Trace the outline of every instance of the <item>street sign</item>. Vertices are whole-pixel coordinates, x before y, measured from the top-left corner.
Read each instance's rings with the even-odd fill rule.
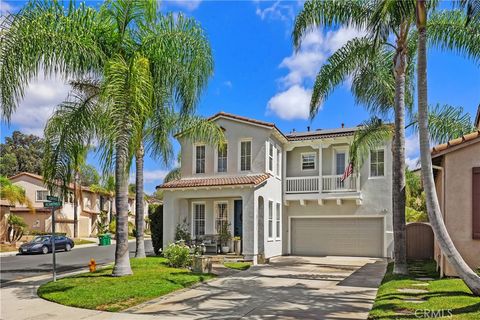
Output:
[[[44,202],[44,207],[47,208],[53,208],[60,207],[62,206],[62,202],[58,201],[53,201],[55,202]]]
[[[57,202],[61,201],[59,199],[59,197],[55,196],[47,195],[47,200],[50,201]]]

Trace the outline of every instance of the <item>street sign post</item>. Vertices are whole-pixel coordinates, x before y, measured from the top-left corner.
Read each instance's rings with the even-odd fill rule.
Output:
[[[48,202],[44,202],[44,204],[43,204],[45,208],[51,208],[52,220],[52,233],[51,242],[52,248],[53,270],[53,280],[55,283],[56,279],[56,261],[55,240],[55,224],[56,226],[55,217],[55,210],[61,207],[63,202],[59,201],[59,197],[53,196],[47,196],[47,198]]]

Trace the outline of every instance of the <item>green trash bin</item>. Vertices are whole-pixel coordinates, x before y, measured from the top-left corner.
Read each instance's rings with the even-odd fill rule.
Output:
[[[111,236],[110,234],[106,234],[104,235],[105,241],[105,245],[111,245]]]
[[[104,234],[102,234],[98,236],[99,242],[99,246],[105,246],[106,244],[106,235]]]

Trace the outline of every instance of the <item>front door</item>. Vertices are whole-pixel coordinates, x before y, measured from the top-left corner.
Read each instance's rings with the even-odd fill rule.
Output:
[[[242,221],[243,205],[242,200],[234,200],[234,237],[242,237]]]

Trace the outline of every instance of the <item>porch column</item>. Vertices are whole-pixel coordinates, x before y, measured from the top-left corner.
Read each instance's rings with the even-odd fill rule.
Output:
[[[243,210],[243,238],[242,240],[243,244],[242,253],[246,260],[252,260],[255,265],[257,263],[258,245],[258,220],[257,201],[254,190],[242,196]]]
[[[175,224],[176,207],[176,203],[179,202],[175,198],[173,194],[168,194],[172,192],[167,191],[164,196],[163,215],[163,242],[162,246],[164,250],[169,244],[174,242]]]

